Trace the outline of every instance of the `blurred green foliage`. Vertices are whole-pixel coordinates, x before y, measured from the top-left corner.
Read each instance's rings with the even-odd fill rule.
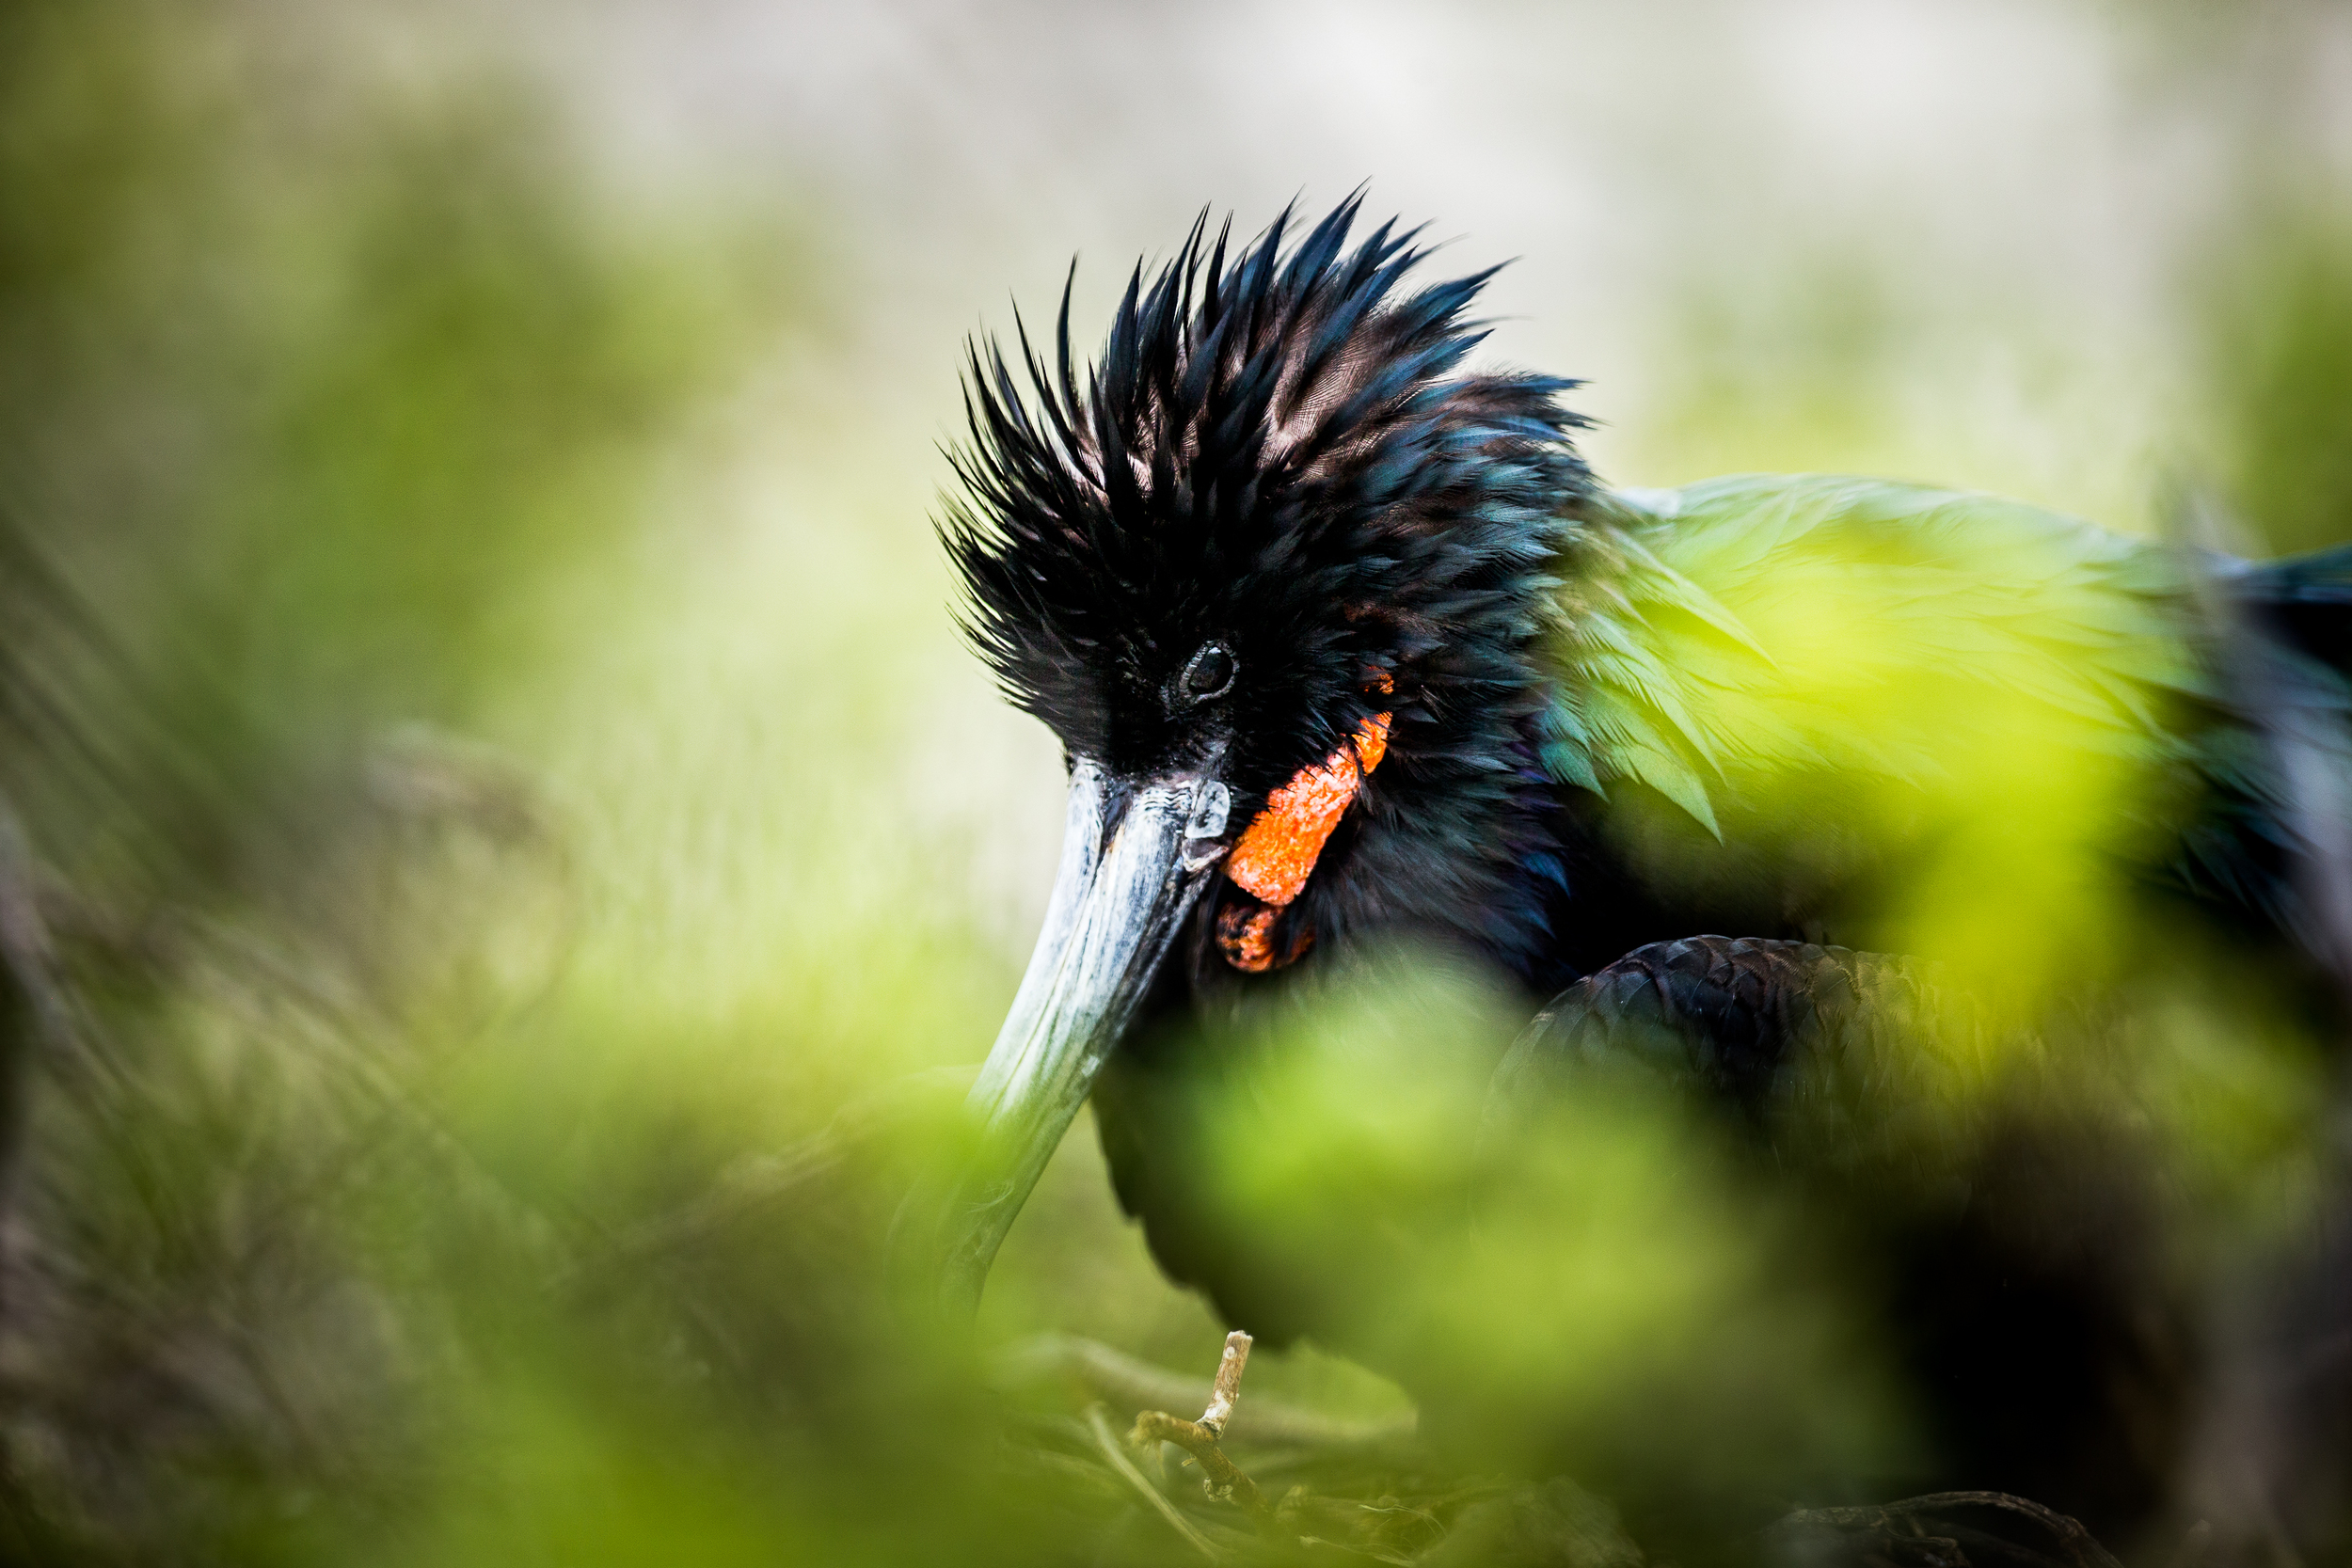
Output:
[[[1332,972],[1308,1007],[1263,1021],[1241,1040],[1195,1046],[1245,1064],[1199,1114],[1209,1132],[1200,1176],[1295,1299],[1309,1300],[1339,1346],[1396,1375],[1464,1428],[1441,1435],[1495,1471],[1573,1475],[1632,1510],[1652,1547],[1704,1559],[1718,1550],[1726,1524],[1836,1477],[1900,1478],[1912,1464],[1912,1440],[1870,1333],[1846,1296],[1858,1280],[1745,1165],[1730,1136],[1644,1074],[1594,1078],[1574,1094],[1527,1103],[1518,1124],[1488,1104],[1488,1084],[1518,1024],[1510,999],[1476,976],[1395,951]]]
[[[103,831],[163,830],[167,848],[217,876],[242,811],[278,809],[278,784],[394,718],[468,722],[490,687],[551,652],[547,598],[567,565],[610,550],[636,515],[631,492],[687,398],[714,382],[754,322],[775,319],[788,270],[771,261],[754,273],[710,242],[631,237],[590,201],[580,171],[515,83],[457,81],[401,93],[339,63],[301,19],[275,39],[257,17],[125,3],[11,7],[0,28],[0,429],[8,515],[87,597],[111,647],[13,646],[10,651],[81,723],[117,732],[91,736],[140,808]],[[131,688],[76,701],[74,680],[126,673]]]

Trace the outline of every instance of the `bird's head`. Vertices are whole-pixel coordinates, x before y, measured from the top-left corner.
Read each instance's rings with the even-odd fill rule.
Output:
[[[1590,478],[1566,438],[1581,421],[1555,401],[1574,382],[1464,370],[1484,331],[1463,317],[1489,273],[1408,289],[1406,277],[1423,253],[1389,224],[1349,245],[1354,198],[1286,248],[1283,221],[1233,255],[1200,224],[1155,277],[1136,271],[1097,363],[1081,376],[1070,355],[1067,289],[1050,366],[1021,338],[1018,368],[993,343],[970,355],[969,442],[953,455],[964,488],[941,531],[968,591],[967,630],[1011,699],[1057,733],[1072,774],[1065,845],[1042,934],[969,1106],[985,1127],[984,1169],[961,1187],[950,1223],[951,1292],[976,1297],[997,1244],[1172,948],[1199,971],[1261,974],[1379,927],[1417,927],[1489,941],[1494,892],[1539,847],[1506,824],[1531,767],[1525,729],[1542,696],[1531,658],[1554,560]]]

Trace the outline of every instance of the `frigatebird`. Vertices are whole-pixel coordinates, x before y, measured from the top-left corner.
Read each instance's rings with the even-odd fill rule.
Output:
[[[1199,221],[1164,266],[1135,269],[1098,358],[1082,372],[1072,352],[1067,285],[1050,358],[1027,338],[969,351],[966,440],[941,534],[966,590],[965,629],[1010,699],[1059,737],[1070,775],[1062,857],[1033,958],[967,1102],[983,1151],[948,1207],[946,1293],[968,1303],[1066,1127],[1091,1096],[1117,1189],[1165,1268],[1261,1335],[1314,1331],[1191,1196],[1186,1151],[1170,1148],[1184,1051],[1155,1022],[1281,988],[1351,952],[1401,936],[1475,958],[1545,1008],[1497,1093],[1535,1092],[1541,1058],[1634,1049],[1635,1024],[1669,1023],[1690,1042],[1689,1075],[1715,1095],[1755,1104],[1804,1045],[1900,980],[1907,957],[1868,952],[1890,895],[1947,843],[1933,802],[1964,759],[2020,724],[2098,779],[2086,854],[2209,940],[2295,965],[2325,944],[2307,874],[2325,833],[2296,803],[2289,752],[2347,780],[2344,667],[2352,553],[2262,563],[2125,536],[1994,496],[1842,476],[1734,476],[1664,491],[1606,486],[1579,454],[1571,379],[1470,364],[1487,328],[1469,315],[1490,271],[1417,286],[1419,232],[1385,223],[1358,237],[1360,195],[1298,234],[1287,215],[1244,245]]]

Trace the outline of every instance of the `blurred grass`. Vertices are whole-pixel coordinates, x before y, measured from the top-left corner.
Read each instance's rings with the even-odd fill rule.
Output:
[[[275,786],[392,719],[469,722],[500,682],[545,665],[564,634],[548,600],[569,565],[600,559],[636,526],[645,466],[686,405],[787,317],[794,257],[731,255],[726,235],[632,236],[591,201],[581,173],[514,82],[454,79],[410,101],[334,57],[298,23],[277,34],[258,17],[125,4],[11,8],[0,271],[0,410],[8,507],[93,604],[137,689],[81,708],[85,722],[154,726],[185,755],[153,758],[129,735],[99,736],[129,788],[179,784],[179,799],[142,800],[135,826],[170,832],[167,849],[219,876],[242,809],[275,809]]]

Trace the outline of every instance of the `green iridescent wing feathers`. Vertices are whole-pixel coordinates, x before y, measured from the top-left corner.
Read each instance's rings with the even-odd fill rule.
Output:
[[[1837,476],[1732,476],[1675,490],[1607,493],[1586,508],[1551,604],[1550,663],[1557,679],[1541,742],[1548,772],[1614,800],[1628,783],[1654,791],[1719,839],[1839,836],[1867,853],[1943,837],[1948,854],[1976,853],[2048,859],[2122,856],[2234,905],[2294,919],[2290,860],[2311,828],[2284,791],[2280,747],[2315,751],[2329,776],[2352,779],[2352,548],[2260,563],[2204,557],[2195,583],[2180,552],[1998,497]]]
[[[1560,678],[1544,755],[1554,777],[1603,792],[1621,778],[1650,785],[1716,832],[1722,800],[1764,777],[1829,770],[1918,782],[1949,771],[1956,729],[2023,721],[2090,749],[2141,758],[2173,744],[2163,723],[2166,693],[2203,695],[2207,678],[2183,641],[2181,576],[2164,551],[2044,511],[1989,496],[1832,476],[1732,476],[1669,492],[1620,491],[1595,510],[1557,598],[1552,658]],[[1959,713],[1920,700],[1959,698]]]

